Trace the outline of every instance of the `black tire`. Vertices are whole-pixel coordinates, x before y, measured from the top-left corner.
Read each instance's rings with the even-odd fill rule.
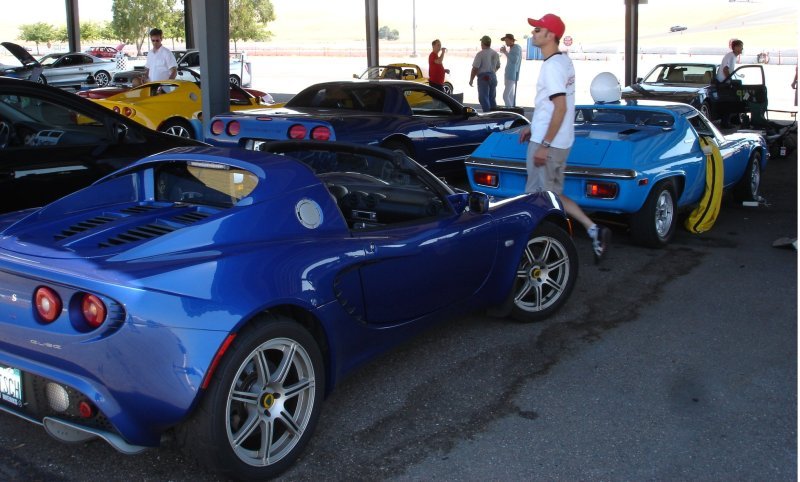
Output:
[[[698,110],[710,121],[712,121],[712,111],[709,102],[706,101],[701,104],[699,109]]]
[[[37,82],[38,83],[43,85],[47,85],[48,83],[48,82],[45,76],[40,74],[38,79]]]
[[[759,192],[761,176],[761,158],[762,156],[760,151],[754,151],[749,160],[746,169],[741,178],[733,188],[733,196],[736,201],[756,201],[760,199]]]
[[[658,248],[666,246],[674,235],[676,229],[678,217],[675,192],[671,182],[663,181],[653,187],[641,209],[632,215],[630,225],[632,236],[637,243],[647,247]]]
[[[410,149],[406,143],[400,140],[394,139],[390,139],[383,143],[382,146],[387,149],[402,153],[410,157],[412,157]]]
[[[443,90],[445,94],[452,95],[453,93],[453,85],[449,82],[445,82],[443,85]]]
[[[99,71],[94,74],[94,78],[97,85],[101,87],[105,87],[109,84],[111,80],[111,76],[108,72],[104,71]]]
[[[159,128],[159,131],[175,136],[194,139],[194,130],[188,122],[182,119],[169,119],[162,124]]]
[[[528,241],[519,262],[513,287],[511,316],[518,321],[528,323],[543,320],[557,311],[569,297],[577,279],[579,261],[576,247],[572,239],[566,231],[552,223],[544,221],[534,232]]]
[[[229,83],[238,87],[241,87],[241,82],[240,78],[236,75],[231,74],[229,77]]]
[[[286,317],[267,315],[255,320],[236,337],[226,352],[212,377],[208,388],[191,418],[178,429],[178,441],[182,450],[204,467],[233,480],[269,480],[289,468],[301,453],[314,431],[318,419],[325,388],[324,363],[318,346],[312,335],[300,324]],[[269,442],[262,441],[263,430],[273,430]]]

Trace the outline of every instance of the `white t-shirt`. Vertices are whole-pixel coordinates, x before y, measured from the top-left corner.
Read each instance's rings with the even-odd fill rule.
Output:
[[[717,75],[717,80],[722,83],[727,77],[724,72],[724,68],[727,66],[729,70],[729,74],[734,72],[736,61],[736,54],[732,51],[726,54],[723,58],[718,70]]]
[[[162,46],[157,50],[152,50],[148,53],[145,66],[149,71],[148,77],[150,81],[163,80],[168,80],[170,77],[170,68],[177,68],[177,63],[173,53],[167,48]]]
[[[541,143],[547,131],[554,112],[554,105],[550,98],[557,94],[565,94],[567,109],[562,124],[554,138],[550,142],[553,147],[564,149],[570,148],[574,141],[575,93],[575,70],[571,60],[566,54],[560,53],[551,56],[543,62],[538,79],[535,100],[535,105],[531,122],[531,142]]]

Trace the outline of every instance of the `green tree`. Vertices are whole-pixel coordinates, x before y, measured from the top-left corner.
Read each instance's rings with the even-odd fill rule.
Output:
[[[39,44],[49,42],[56,39],[56,30],[54,26],[43,22],[38,22],[33,24],[24,24],[19,27],[20,31],[19,39],[26,41],[31,41],[36,43],[37,55],[39,55]]]
[[[399,31],[396,29],[392,29],[388,26],[384,26],[379,29],[378,35],[378,39],[395,40],[399,39]]]
[[[115,40],[119,41],[120,40],[114,30],[110,21],[104,21],[101,26],[100,38],[107,40]]]
[[[272,37],[272,33],[265,29],[268,23],[275,20],[274,8],[270,0],[230,0],[229,5],[230,27],[230,38],[234,43],[234,50],[237,50],[237,43],[239,40],[246,41],[250,40],[259,41],[264,41],[268,40]]]
[[[54,28],[54,37],[52,40],[59,42],[65,43],[69,41],[68,31],[66,26],[63,26]]]
[[[151,28],[158,27],[163,29],[175,4],[175,0],[113,0],[112,7],[112,28],[117,38],[124,43],[136,45],[138,55],[141,55],[141,48]]]
[[[81,40],[92,41],[104,38],[102,35],[103,28],[102,24],[95,22],[80,23],[80,36]]]
[[[171,10],[161,28],[163,30],[165,38],[168,38],[172,40],[172,48],[175,49],[175,41],[183,41],[185,38],[185,30],[184,9],[183,2],[178,2],[177,7]]]

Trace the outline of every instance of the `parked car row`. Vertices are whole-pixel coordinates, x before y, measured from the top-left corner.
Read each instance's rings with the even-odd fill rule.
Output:
[[[277,476],[293,464],[313,434],[323,400],[348,372],[448,316],[479,308],[526,323],[552,316],[569,299],[579,272],[578,254],[560,197],[551,192],[524,194],[525,150],[517,131],[529,121],[514,112],[479,113],[421,82],[381,79],[326,82],[306,87],[283,106],[267,106],[251,93],[231,84],[231,112],[213,117],[201,131],[199,75],[190,80],[172,80],[77,95],[23,80],[0,77],[0,208],[11,211],[0,218],[0,410],[44,426],[56,439],[73,442],[101,438],[126,455],[157,446],[167,434],[202,465],[228,478],[261,480]],[[696,107],[672,101],[612,101],[576,107],[576,142],[570,154],[564,192],[588,211],[623,216],[630,224],[634,240],[651,247],[665,246],[675,232],[678,211],[697,203],[704,190],[708,157],[700,138],[709,139],[723,153],[725,186],[742,199],[757,199],[761,173],[770,157],[764,139],[753,133],[723,135]],[[472,190],[467,192],[449,185],[436,174],[466,171]]]

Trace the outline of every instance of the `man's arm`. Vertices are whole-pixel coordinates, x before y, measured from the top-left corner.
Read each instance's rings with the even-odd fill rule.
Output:
[[[469,83],[470,86],[473,86],[473,82],[478,72],[478,71],[477,67],[473,67],[471,71],[471,73]]]
[[[170,74],[169,78],[171,79],[175,79],[177,75],[177,69],[176,67],[172,67],[171,69],[170,67]]]

